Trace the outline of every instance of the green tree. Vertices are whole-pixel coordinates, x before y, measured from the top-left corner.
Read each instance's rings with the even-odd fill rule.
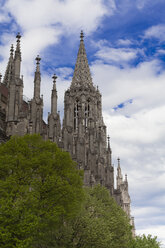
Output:
[[[132,236],[131,227],[128,219],[126,215],[120,207],[116,203],[113,198],[109,196],[109,191],[103,187],[98,185],[93,188],[86,188],[86,198],[84,204],[80,213],[76,218],[72,224],[72,237],[70,243],[68,242],[69,245],[66,247],[87,248],[128,248],[132,240]]]
[[[41,247],[65,247],[65,245],[58,246],[62,240],[61,233],[68,237],[69,233],[67,222],[76,216],[79,211],[82,200],[84,196],[82,185],[82,172],[76,169],[76,165],[71,159],[69,153],[62,151],[53,143],[49,141],[45,141],[38,135],[27,135],[23,137],[13,137],[6,143],[0,145],[0,247],[7,248],[11,248],[16,247],[20,248]]]
[[[153,237],[150,235],[147,236],[143,234],[142,236],[136,236],[136,238],[132,241],[132,245],[131,248],[159,248],[161,247],[161,243],[157,241],[157,237]]]

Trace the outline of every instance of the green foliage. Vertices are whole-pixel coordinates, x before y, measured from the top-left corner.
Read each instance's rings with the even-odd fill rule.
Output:
[[[151,235],[145,236],[147,235],[143,235],[141,236],[136,236],[136,238],[132,241],[132,245],[131,248],[159,248],[161,247],[160,242],[157,241],[157,237],[152,237]]]
[[[128,248],[132,239],[131,227],[130,226],[129,221],[126,216],[122,209],[118,206],[112,197],[110,197],[108,190],[103,187],[99,185],[92,188],[85,188],[86,193],[86,197],[83,208],[78,216],[71,225],[73,230],[71,240],[67,247],[95,248]]]
[[[134,240],[132,237],[131,227],[127,216],[110,195],[108,190],[99,185],[92,188],[82,188],[82,172],[76,169],[76,165],[71,159],[69,154],[60,150],[55,144],[49,141],[45,141],[38,135],[27,135],[23,137],[12,137],[10,141],[5,144],[0,145],[0,247],[7,248],[100,248],[160,248],[160,244],[155,237],[147,236],[137,236]]]
[[[11,248],[16,247],[21,248],[40,247],[56,247],[56,243],[61,233],[59,228],[65,227],[65,223],[75,217],[79,210],[84,195],[82,187],[82,172],[77,170],[75,164],[71,159],[69,154],[60,150],[55,144],[49,141],[45,141],[38,135],[27,135],[23,137],[13,137],[7,143],[0,145],[0,231],[0,247],[7,248]],[[49,239],[49,246],[47,245]]]

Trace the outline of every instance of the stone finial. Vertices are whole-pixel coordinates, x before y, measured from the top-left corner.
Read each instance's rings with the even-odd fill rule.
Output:
[[[20,42],[21,36],[19,32],[18,33],[16,37],[17,38],[17,42]]]
[[[107,138],[108,142],[108,148],[110,148],[110,136],[108,134]]]
[[[36,60],[36,72],[40,72],[40,61],[41,59],[38,54],[35,60]]]
[[[120,167],[120,158],[118,157],[117,161],[118,159],[118,167]]]
[[[17,39],[16,52],[18,56],[18,53],[20,57],[21,56],[20,47],[20,42],[21,36],[19,32],[16,37]]]
[[[56,81],[57,77],[55,73],[52,77],[53,81],[53,90],[56,91]]]
[[[10,55],[13,56],[14,50],[13,44],[12,43],[10,51]]]
[[[80,37],[80,41],[83,41],[84,35],[83,30],[81,30]]]
[[[40,58],[38,54],[36,58],[35,61],[36,59],[36,64],[39,65],[40,63],[41,58]]]
[[[52,77],[54,85],[56,82],[57,77],[55,73]]]
[[[125,174],[125,180],[127,183],[127,174]]]

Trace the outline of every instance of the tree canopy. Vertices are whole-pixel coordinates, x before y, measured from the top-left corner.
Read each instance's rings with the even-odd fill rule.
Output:
[[[153,237],[150,235],[147,236],[143,234],[142,236],[136,236],[136,238],[132,240],[132,244],[131,248],[159,248],[161,247],[161,243],[157,240],[157,237]]]
[[[69,153],[65,152],[58,148],[56,144],[49,141],[45,141],[38,135],[26,135],[23,137],[13,137],[6,143],[0,145],[0,247],[7,248],[105,248],[160,248],[160,244],[156,237],[146,236],[138,236],[133,240],[132,233],[128,218],[123,210],[121,209],[110,195],[108,190],[100,185],[97,185],[91,188],[87,187],[83,187],[83,171],[77,170],[76,165],[72,160]]]
[[[56,144],[49,141],[45,141],[38,135],[27,135],[23,137],[13,137],[6,143],[0,145],[0,230],[0,247],[7,248],[19,247],[20,248],[33,247],[32,244],[35,243],[35,247],[43,247],[41,246],[37,246],[38,240],[44,244],[44,240],[48,241],[47,236],[49,236],[49,241],[51,244],[51,233],[58,235],[59,229],[61,225],[74,217],[78,212],[84,195],[82,185],[82,172],[76,169],[76,165],[71,159],[69,153],[60,150],[56,145]]]
[[[99,185],[92,188],[85,188],[85,193],[86,191],[84,204],[79,214],[74,221],[72,225],[73,232],[72,233],[71,245],[68,247],[97,248],[128,248],[132,240],[132,236],[131,227],[128,219],[126,215],[122,209],[118,206],[114,200],[110,195],[107,189]]]

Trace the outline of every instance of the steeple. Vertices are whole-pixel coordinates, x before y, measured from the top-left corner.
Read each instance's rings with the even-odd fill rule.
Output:
[[[107,158],[108,164],[109,166],[112,165],[112,160],[111,156],[112,152],[110,146],[110,136],[109,135],[107,136],[108,146],[107,153],[108,157]]]
[[[118,164],[117,173],[117,179],[116,177],[117,181],[117,188],[120,188],[121,183],[122,185],[123,179],[123,178],[120,165],[120,158],[116,159],[118,160]]]
[[[108,142],[108,150],[110,150],[110,138],[109,134],[107,138]]]
[[[51,98],[51,114],[53,114],[55,116],[57,113],[57,94],[56,85],[56,81],[57,77],[55,73],[52,78],[53,80],[53,86]]]
[[[80,38],[80,44],[76,63],[73,77],[71,86],[86,86],[93,85],[90,70],[88,63],[86,52],[84,44],[84,39],[83,41],[84,36],[83,31],[81,31]]]
[[[13,54],[14,50],[13,45],[12,43],[10,51],[10,55],[6,70],[3,80],[3,83],[8,87],[10,82],[12,78],[13,75],[14,77],[14,73],[13,58]]]
[[[15,76],[16,78],[20,78],[20,74],[21,62],[21,57],[20,42],[21,36],[19,32],[16,37],[17,38],[17,42],[16,47],[14,59],[15,72]]]
[[[40,63],[41,57],[40,59],[39,54],[36,58],[36,68],[34,82],[34,98],[36,99],[40,99],[40,88],[41,78],[40,67]]]

